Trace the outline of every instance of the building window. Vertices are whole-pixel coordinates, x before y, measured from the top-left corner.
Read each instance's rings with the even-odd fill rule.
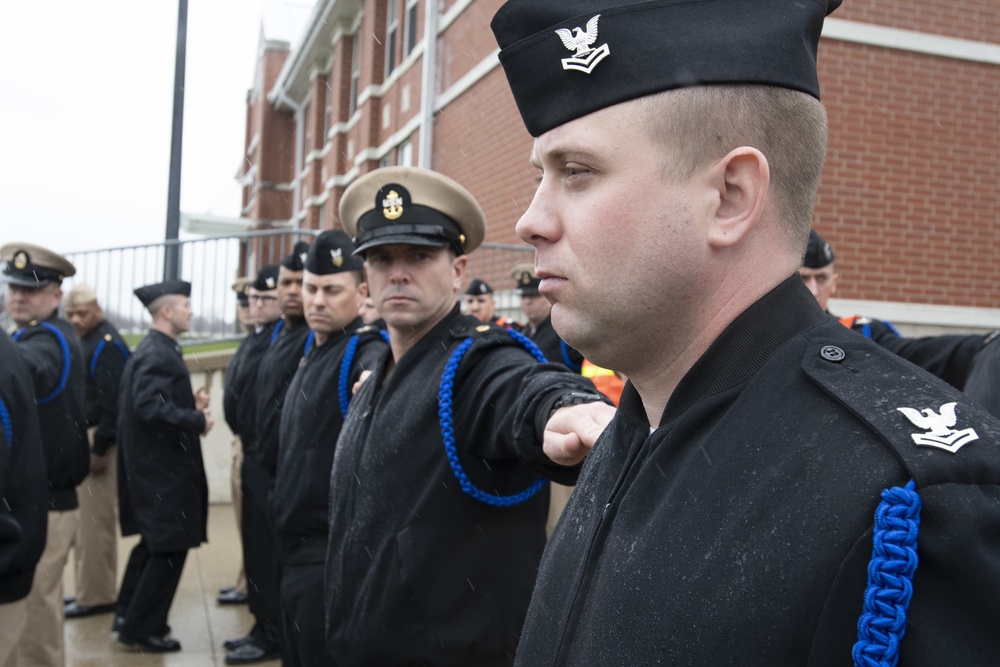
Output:
[[[352,116],[357,109],[359,80],[360,76],[360,36],[358,31],[352,37],[351,71],[349,101],[349,112],[348,117]]]
[[[398,0],[389,0],[387,4],[387,14],[385,44],[385,78],[388,78],[395,66],[396,54],[396,46],[399,20],[398,19]]]
[[[380,159],[379,164],[379,168],[390,167],[388,166],[393,166],[392,159],[392,152],[390,151]]]
[[[418,8],[418,0],[406,0],[405,28],[404,49],[404,57],[409,56],[412,52],[418,40],[417,28]]]
[[[313,148],[312,128],[310,119],[311,111],[311,102],[307,102],[302,109],[301,116],[301,121],[303,124],[302,157],[302,163],[301,168],[304,169],[308,163],[308,157]]]
[[[318,229],[323,230],[326,228],[326,201],[320,205],[318,213]]]
[[[399,144],[398,151],[398,166],[413,166],[413,150],[411,138],[409,136]]]

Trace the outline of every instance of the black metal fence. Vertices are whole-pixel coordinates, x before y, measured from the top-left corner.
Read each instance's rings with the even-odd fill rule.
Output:
[[[77,268],[77,274],[63,284],[64,293],[80,282],[88,283],[95,291],[107,319],[134,341],[147,330],[150,318],[132,291],[137,287],[162,281],[168,248],[175,248],[180,258],[179,277],[192,283],[192,305],[194,312],[190,331],[181,341],[186,344],[240,338],[242,331],[236,319],[236,296],[230,286],[238,277],[255,275],[262,266],[280,262],[299,240],[310,242],[320,232],[313,230],[270,230],[223,236],[63,253]],[[485,244],[470,255],[470,278],[481,278],[494,286],[499,315],[514,319],[522,319],[510,271],[515,264],[533,261],[533,249],[527,246]],[[0,325],[9,330],[10,320],[0,319]]]

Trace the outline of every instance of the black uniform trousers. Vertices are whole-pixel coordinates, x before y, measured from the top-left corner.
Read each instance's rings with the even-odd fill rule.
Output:
[[[181,577],[188,550],[158,553],[150,552],[144,538],[131,551],[124,574],[119,594],[116,613],[125,619],[120,633],[128,638],[142,639],[153,636],[165,636],[169,634],[167,617]]]
[[[256,621],[250,633],[260,644],[277,646],[280,636],[279,585],[278,579],[279,569],[275,536],[267,512],[270,481],[266,469],[262,466],[258,455],[245,456],[241,472],[243,497],[242,504],[242,523],[243,553],[247,587],[248,605]]]
[[[285,563],[280,577],[283,639],[282,652],[282,667],[324,667],[335,663],[327,648],[325,636],[325,617],[323,579],[324,565],[323,561],[315,563],[297,564]]]

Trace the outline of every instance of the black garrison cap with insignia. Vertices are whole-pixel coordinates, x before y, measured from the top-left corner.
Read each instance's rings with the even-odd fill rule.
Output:
[[[472,280],[466,291],[466,295],[482,295],[491,294],[495,291],[489,284],[482,280],[477,278]]]
[[[245,307],[249,305],[249,292],[253,279],[249,277],[245,276],[239,278],[233,283],[231,287],[236,294],[238,304]]]
[[[820,269],[832,263],[835,258],[834,252],[829,244],[813,230],[810,230],[809,238],[805,254],[802,265],[807,268],[814,269]]]
[[[816,68],[817,49],[824,18],[840,5],[841,0],[646,0],[507,0],[497,12],[490,24],[501,50],[499,56],[524,123],[531,135],[536,137],[571,120],[612,105],[665,90],[711,84],[762,84],[795,89],[819,98],[819,86]]]
[[[538,288],[541,280],[535,275],[533,265],[526,263],[514,266],[511,271],[511,275],[516,284],[516,293],[521,296],[539,296]]]
[[[303,271],[305,259],[309,249],[309,244],[303,241],[300,241],[295,244],[291,253],[282,260],[281,265],[287,269],[298,272]]]
[[[0,258],[6,262],[3,273],[3,282],[24,287],[40,287],[53,283],[60,284],[64,278],[75,275],[76,271],[74,265],[62,256],[41,246],[24,243],[11,243],[0,247]]]
[[[163,282],[144,286],[134,289],[134,293],[145,307],[149,307],[155,300],[164,295],[177,295],[189,297],[191,292],[191,283],[179,280],[171,280]]]
[[[361,271],[365,267],[362,259],[353,255],[355,248],[353,241],[345,232],[338,230],[330,230],[324,232],[317,237],[310,248],[304,266],[305,270],[313,274],[324,275],[349,271]]]
[[[434,247],[450,246],[457,255],[471,252],[481,244],[485,234],[485,215],[472,195],[457,182],[437,172],[413,167],[387,167],[367,173],[353,182],[344,193],[339,206],[340,220],[347,232],[355,238],[356,253],[364,256],[368,249],[379,245],[400,244]]]
[[[262,292],[273,290],[277,288],[277,283],[279,268],[277,265],[268,265],[261,269],[251,286],[255,290]]]

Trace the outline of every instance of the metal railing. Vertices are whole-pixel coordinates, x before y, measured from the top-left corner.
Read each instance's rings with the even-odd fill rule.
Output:
[[[169,248],[180,256],[180,278],[192,283],[191,301],[194,312],[189,333],[183,337],[182,343],[187,344],[236,339],[244,335],[236,319],[236,296],[230,286],[239,276],[254,276],[263,265],[280,263],[298,240],[309,241],[321,232],[314,230],[289,230],[285,229],[243,233],[229,236],[213,237],[63,253],[77,268],[77,274],[63,283],[64,294],[74,285],[84,282],[93,287],[107,319],[133,342],[147,332],[150,316],[132,292],[137,287],[162,281]],[[523,320],[510,271],[515,264],[533,261],[533,249],[526,246],[492,244],[486,243],[471,254],[469,278],[482,278],[494,287],[498,314],[516,320]],[[10,329],[10,321],[0,317],[0,326]]]

